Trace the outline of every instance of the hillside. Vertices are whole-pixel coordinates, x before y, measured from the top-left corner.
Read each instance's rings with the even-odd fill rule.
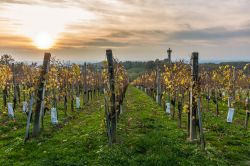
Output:
[[[138,61],[132,62],[134,61],[124,61],[126,62],[122,62],[124,66],[128,72],[130,80],[134,80],[135,79],[139,76],[147,71],[151,71],[151,70],[155,69],[156,65],[156,61],[148,61],[142,62]],[[218,66],[225,65],[230,65],[234,66],[238,69],[242,69],[247,63],[250,63],[250,62],[221,62],[219,63],[200,63],[200,66],[206,70],[212,70],[218,67]],[[167,64],[167,60],[163,60],[158,61],[163,64]]]

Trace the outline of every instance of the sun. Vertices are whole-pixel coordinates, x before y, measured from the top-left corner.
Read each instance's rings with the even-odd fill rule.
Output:
[[[42,33],[38,33],[34,40],[34,43],[37,48],[42,49],[48,49],[52,47],[53,45],[53,40],[51,36],[47,33],[45,32],[40,32]]]

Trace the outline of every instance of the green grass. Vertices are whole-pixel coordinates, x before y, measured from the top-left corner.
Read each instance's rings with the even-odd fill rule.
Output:
[[[23,139],[25,127],[25,116],[18,112],[16,122],[2,118],[0,129],[0,165],[56,165],[125,165],[123,166],[132,165],[249,165],[250,159],[250,133],[242,128],[240,123],[230,125],[226,123],[225,112],[216,117],[213,111],[203,113],[206,143],[207,147],[206,153],[202,152],[198,144],[192,144],[187,141],[186,128],[186,114],[183,114],[183,128],[178,128],[176,120],[172,120],[169,116],[165,114],[161,107],[157,106],[154,100],[141,91],[135,88],[130,86],[127,93],[123,112],[118,123],[117,136],[117,143],[110,148],[107,144],[104,119],[104,110],[102,97],[84,107],[82,110],[71,113],[66,117],[59,110],[60,127],[53,127],[49,122],[49,116],[47,115],[45,121],[45,127],[42,135],[36,139],[32,139],[25,144],[23,143]],[[235,117],[240,121],[244,114],[236,113]],[[215,107],[211,105],[211,111]],[[219,108],[223,108],[222,104]]]

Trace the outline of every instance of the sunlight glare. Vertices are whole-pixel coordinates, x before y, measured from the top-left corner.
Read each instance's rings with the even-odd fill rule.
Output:
[[[35,46],[41,49],[45,49],[50,47],[54,44],[56,48],[56,43],[62,33],[67,31],[74,32],[74,29],[68,29],[73,25],[81,23],[85,25],[89,24],[90,21],[96,18],[92,12],[76,7],[67,7],[61,8],[53,6],[54,7],[48,6],[31,5],[21,4],[11,4],[6,6],[4,11],[1,13],[0,20],[2,16],[9,20],[7,28],[13,33],[24,36],[29,38],[33,41]],[[40,33],[45,32],[47,33]]]
[[[53,40],[49,34],[44,32],[40,33],[39,33],[34,40],[34,43],[37,48],[42,49],[47,49],[51,48],[53,44]]]

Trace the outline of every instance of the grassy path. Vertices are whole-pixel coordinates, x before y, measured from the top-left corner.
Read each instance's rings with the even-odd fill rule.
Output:
[[[186,138],[186,133],[185,129],[178,129],[177,122],[170,119],[154,101],[139,90],[133,87],[129,87],[126,98],[124,110],[118,124],[117,143],[111,148],[107,147],[107,142],[105,130],[103,101],[102,98],[86,107],[72,120],[57,131],[57,128],[53,128],[53,132],[45,130],[42,136],[37,139],[30,140],[27,144],[23,145],[21,136],[9,133],[13,136],[9,140],[1,136],[0,139],[0,165],[41,165],[52,166],[73,165],[122,165],[126,166],[131,165],[219,165],[230,165],[235,164],[226,159],[222,153],[214,148],[208,147],[207,154],[201,153],[198,145],[187,143]],[[7,147],[6,142],[12,142]]]

